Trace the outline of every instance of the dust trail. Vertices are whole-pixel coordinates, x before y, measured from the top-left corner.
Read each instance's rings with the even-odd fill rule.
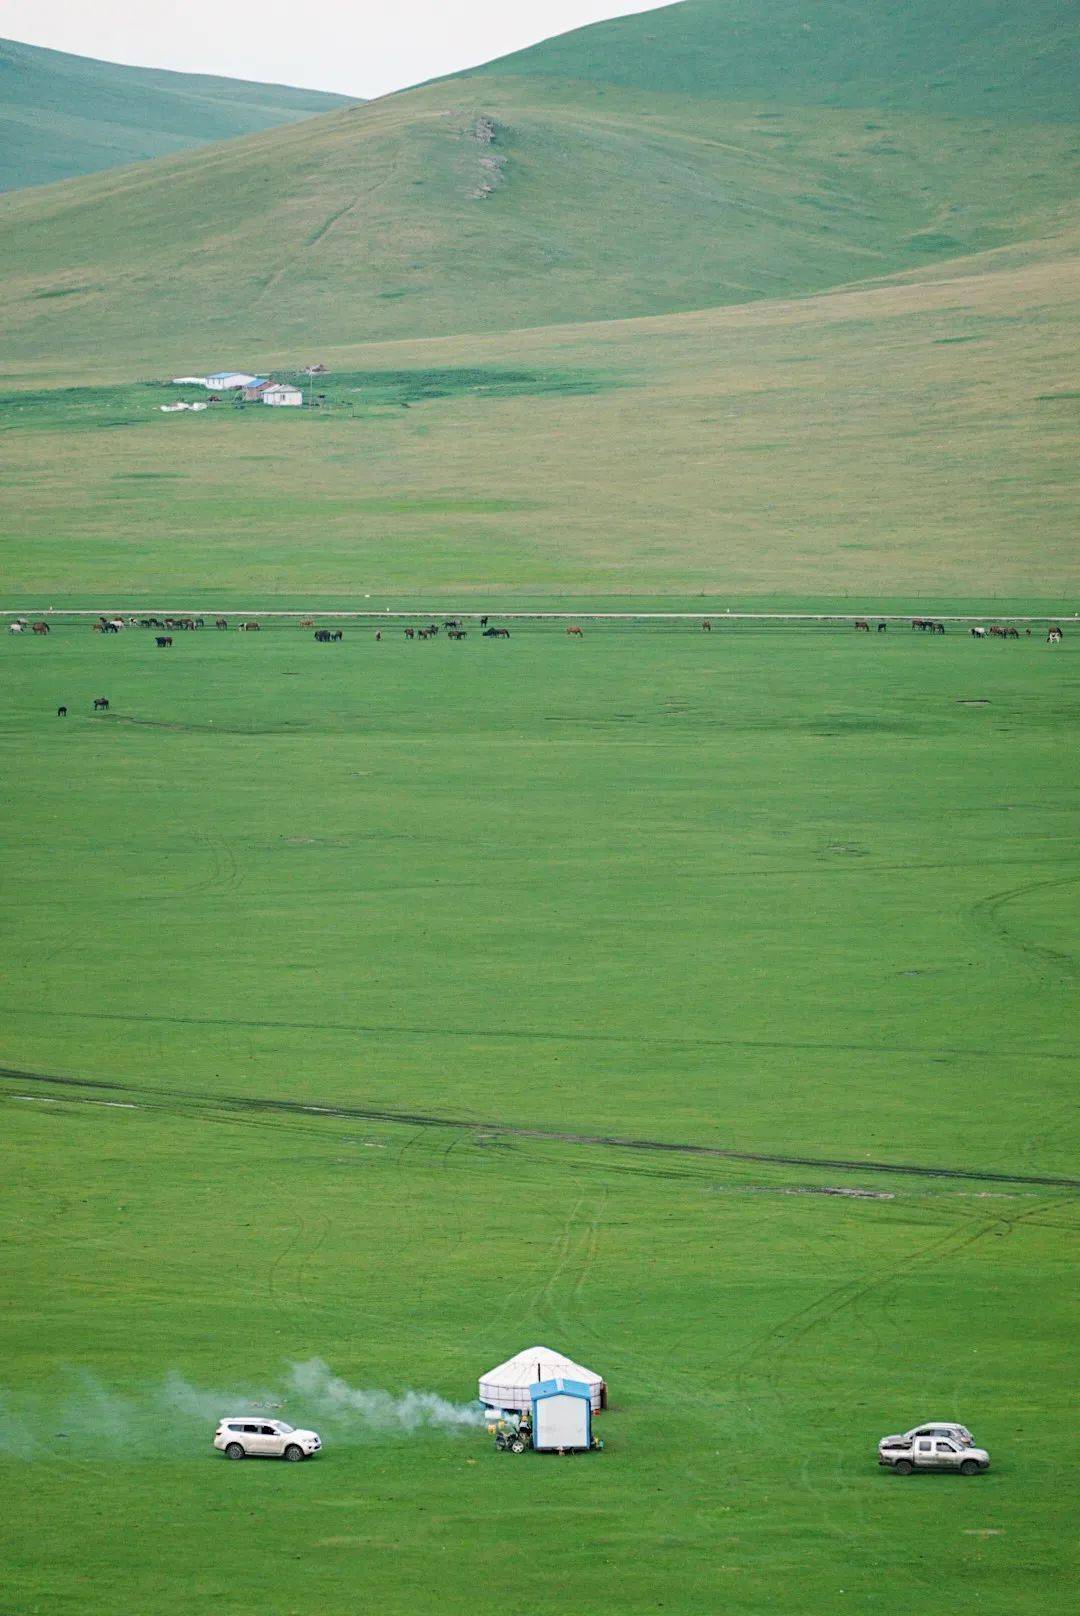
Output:
[[[29,1461],[61,1458],[69,1461],[160,1457],[195,1458],[214,1455],[211,1442],[216,1422],[224,1416],[258,1415],[317,1430],[331,1448],[422,1431],[453,1433],[483,1426],[484,1416],[479,1403],[455,1403],[434,1392],[353,1386],[318,1358],[289,1363],[280,1385],[226,1389],[198,1386],[175,1370],[156,1383],[117,1390],[87,1371],[77,1372],[51,1393],[39,1390],[17,1393],[0,1387],[0,1459]]]

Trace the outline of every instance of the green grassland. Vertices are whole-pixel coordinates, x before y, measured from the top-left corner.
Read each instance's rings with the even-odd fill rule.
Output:
[[[2,604],[13,607],[150,605],[391,604],[402,595],[458,603],[558,596],[584,604],[622,597],[725,606],[821,601],[869,610],[949,600],[1070,612],[1080,596],[1076,543],[1077,263],[1071,235],[1041,246],[989,254],[848,291],[683,315],[559,327],[481,338],[386,343],[329,351],[328,409],[299,412],[223,404],[198,415],[162,416],[157,405],[186,391],[155,386],[9,387],[0,400],[0,433],[6,473],[0,500],[0,533],[7,562]]]
[[[0,200],[1,611],[54,612],[48,637],[0,635],[6,848],[0,1097],[7,1137],[0,1436],[4,1616],[327,1611],[819,1615],[948,1601],[997,1616],[1064,1614],[1075,1582],[1075,1125],[1078,645],[1047,646],[1040,623],[1078,611],[1075,20],[1063,5],[692,3],[583,32],[376,104]],[[581,1357],[610,1381],[604,1454],[573,1461],[501,1457],[475,1426],[401,1428],[360,1416],[350,1388],[468,1400],[483,1369],[536,1340]],[[268,617],[260,633],[93,634],[74,609],[686,611],[698,622],[513,622],[509,641],[405,642],[400,623],[347,620],[339,645]],[[290,374],[317,359],[319,408],[162,414],[171,376],[234,366]],[[993,1456],[976,1482],[879,1472],[875,1439],[924,1418],[964,1418]],[[209,1449],[214,1420],[254,1399],[324,1431],[327,1452],[313,1465],[227,1464]],[[1032,615],[1018,642],[724,620],[728,611]]]
[[[293,627],[180,636],[170,652],[135,630],[109,639],[61,624],[46,640],[0,640],[9,834],[3,1097],[8,1185],[3,1441],[6,1610],[169,1613],[198,1601],[223,1611],[536,1611],[817,1612],[960,1596],[997,1616],[1068,1609],[1075,1437],[1066,1397],[1076,1332],[1069,1281],[1077,1206],[1071,1116],[1077,862],[1076,645],[770,627],[590,629],[579,644],[555,628],[516,629],[510,641],[414,644],[348,627],[343,644],[323,647]],[[480,1370],[536,1338],[578,1354],[610,1379],[604,1454],[576,1462],[496,1456],[482,1431],[375,1431],[280,1388],[291,1362],[322,1358],[353,1386],[427,1390],[465,1401]],[[247,1391],[323,1426],[328,1450],[310,1466],[228,1465],[208,1449],[213,1419]],[[925,1416],[967,1418],[995,1465],[977,1482],[885,1476],[873,1461],[877,1436]]]
[[[971,114],[1021,121],[1072,121],[1075,117],[1075,68],[1080,29],[1075,13],[1059,0],[1032,0],[1021,16],[1009,0],[955,0],[947,7],[918,3],[899,6],[876,0],[854,7],[841,0],[820,0],[811,14],[798,0],[762,0],[737,6],[729,0],[689,0],[565,33],[476,69],[477,74],[556,77],[602,85],[666,89],[729,100],[773,98],[778,105],[878,106],[895,110]]]
[[[0,190],[37,186],[174,153],[317,115],[348,102],[347,96],[210,76],[131,67],[67,54],[11,40],[0,40]]]
[[[790,20],[788,0],[762,0],[749,11],[773,45],[770,71],[735,72],[730,7],[712,0],[610,25],[622,44],[618,60],[592,31],[504,64],[203,150],[2,199],[4,364],[9,373],[46,366],[90,382],[263,363],[285,345],[304,350],[295,363],[342,345],[668,313],[806,293],[1050,235],[1076,216],[1077,124],[1069,62],[1075,25],[1063,6],[1003,7],[947,94],[919,92],[950,65],[940,39],[953,17],[932,2],[864,7],[892,62],[894,93],[885,105],[872,52],[835,87],[835,49],[851,50],[849,6],[821,8],[802,82],[779,43]],[[697,73],[687,78],[683,33],[695,37]],[[889,29],[902,27],[909,54],[889,49]]]

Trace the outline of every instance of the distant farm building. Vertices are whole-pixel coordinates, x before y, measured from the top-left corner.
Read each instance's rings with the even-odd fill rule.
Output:
[[[248,402],[261,402],[263,392],[271,383],[269,378],[255,378],[241,389],[241,397]]]
[[[302,405],[302,391],[297,387],[284,383],[269,383],[261,388],[258,393],[259,401],[267,405],[276,407],[289,406],[297,407]]]
[[[227,372],[221,372],[205,377],[205,386],[212,391],[228,391],[248,387],[258,382],[261,378],[247,373]]]

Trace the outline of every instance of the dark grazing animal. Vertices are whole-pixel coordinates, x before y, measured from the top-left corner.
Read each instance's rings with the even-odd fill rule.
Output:
[[[499,627],[491,627],[483,631],[483,637],[502,638],[510,638],[510,632],[508,629]]]
[[[712,628],[711,621],[706,619],[702,623],[702,630],[704,631],[711,632]]]
[[[583,637],[583,631],[580,626],[568,626],[565,633],[569,636],[578,637]]]
[[[105,711],[109,710],[109,700],[106,698],[94,698],[93,709],[95,712],[99,710]]]
[[[854,629],[861,631],[870,632],[869,622],[864,619],[856,619],[854,622]]]
[[[66,717],[68,712],[67,706],[60,706],[57,710],[57,717]]]
[[[43,621],[39,621],[32,624],[32,633],[36,635],[48,635],[50,631],[50,625]]]
[[[888,626],[885,621],[879,621],[877,624],[877,632],[879,633],[886,632]]]
[[[215,620],[215,625],[216,629],[221,630],[228,629],[228,621],[225,617],[220,617]]]
[[[156,644],[159,648],[170,647],[173,645],[173,640],[171,636],[156,636]]]
[[[488,626],[489,620],[489,616],[482,616],[480,619],[480,626],[483,630]]]
[[[415,637],[415,630],[410,627],[404,628],[404,636],[409,640],[413,640]]]

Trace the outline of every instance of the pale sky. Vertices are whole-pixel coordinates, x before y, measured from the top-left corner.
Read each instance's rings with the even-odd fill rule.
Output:
[[[267,81],[371,97],[477,64],[570,29],[613,16],[654,9],[658,0],[341,0],[338,4],[315,0],[147,0],[0,0],[0,36],[120,63]]]

